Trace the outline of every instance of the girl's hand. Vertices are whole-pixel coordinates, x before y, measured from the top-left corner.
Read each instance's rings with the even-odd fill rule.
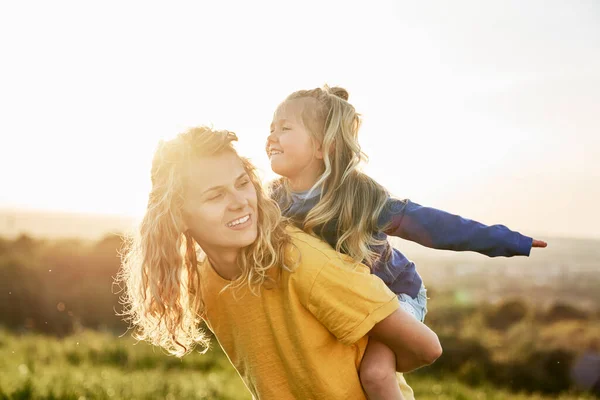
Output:
[[[532,246],[532,248],[545,248],[547,247],[547,243],[543,241],[539,240],[533,239]]]

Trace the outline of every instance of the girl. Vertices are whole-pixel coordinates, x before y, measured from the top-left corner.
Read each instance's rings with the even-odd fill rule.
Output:
[[[531,247],[545,247],[546,243],[529,238],[500,225],[489,226],[435,209],[421,206],[408,200],[393,199],[382,186],[358,170],[359,163],[366,159],[357,140],[361,120],[359,115],[348,101],[347,90],[326,86],[322,89],[302,90],[289,95],[275,112],[266,148],[273,171],[282,177],[271,184],[271,195],[279,204],[283,214],[304,230],[321,237],[337,250],[347,254],[356,262],[363,262],[397,294],[401,307],[420,321],[424,320],[426,312],[426,291],[413,263],[387,242],[387,235],[397,236],[433,248],[460,251],[475,251],[492,257],[499,256],[529,255]],[[361,381],[370,399],[402,399],[401,394],[394,382],[396,360],[392,351],[377,341],[371,339],[360,369]]]
[[[264,193],[252,164],[238,156],[231,143],[237,138],[232,132],[195,128],[159,145],[152,164],[152,187],[140,231],[123,260],[120,280],[125,283],[125,313],[138,329],[136,335],[181,357],[198,343],[207,349],[208,339],[198,325],[202,319],[210,328],[255,399],[365,399],[358,375],[358,366],[366,348],[367,334],[381,341],[395,352],[405,354],[396,367],[403,372],[433,362],[442,351],[436,334],[400,309],[394,294],[364,266],[355,269],[352,261],[341,259],[337,253],[322,241],[284,223],[276,203]],[[401,380],[405,395],[413,399],[411,389]]]

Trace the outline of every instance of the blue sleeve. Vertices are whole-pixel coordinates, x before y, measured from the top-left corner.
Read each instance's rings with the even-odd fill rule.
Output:
[[[409,200],[390,199],[379,218],[379,222],[386,234],[412,241],[431,248],[458,251],[474,251],[492,257],[502,256],[507,257],[519,255],[529,256],[532,244],[532,238],[520,234],[502,225],[494,225],[490,226],[436,209],[422,206]]]

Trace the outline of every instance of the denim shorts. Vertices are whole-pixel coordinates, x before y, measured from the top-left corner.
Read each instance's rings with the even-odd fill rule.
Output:
[[[427,314],[427,292],[426,288],[422,285],[416,298],[412,298],[410,295],[402,293],[398,295],[399,302],[402,308],[421,322],[424,322],[425,315]]]

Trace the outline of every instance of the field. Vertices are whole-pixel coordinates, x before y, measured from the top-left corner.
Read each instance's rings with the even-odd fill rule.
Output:
[[[545,238],[551,243],[548,249],[535,251],[530,258],[491,259],[475,254],[440,252],[401,242],[396,245],[415,261],[427,285],[430,299],[426,322],[440,337],[445,353],[433,365],[410,374],[407,378],[419,399],[594,399],[600,392],[600,240]],[[119,268],[118,252],[123,240],[117,235],[98,236],[98,231],[90,231],[87,239],[38,238],[45,235],[8,235],[0,239],[0,399],[250,399],[240,379],[216,344],[207,355],[191,354],[180,360],[144,343],[136,343],[127,333],[127,326],[115,315],[119,305],[113,279]],[[49,217],[46,229],[59,228],[66,221]],[[582,360],[597,360],[596,366],[580,368]],[[22,223],[20,217],[7,224],[12,229]],[[97,226],[82,220],[81,225]]]
[[[251,399],[240,379],[218,347],[212,349],[204,355],[193,353],[181,359],[165,355],[159,350],[145,343],[137,343],[129,337],[118,338],[108,333],[86,331],[62,339],[32,334],[17,336],[3,331],[0,335],[0,399],[78,400],[95,399]],[[452,378],[438,379],[422,375],[411,374],[407,379],[420,400],[447,399],[534,400],[553,399],[573,400],[594,398],[586,395],[564,394],[557,397],[538,395],[516,394],[487,385],[471,387]]]

